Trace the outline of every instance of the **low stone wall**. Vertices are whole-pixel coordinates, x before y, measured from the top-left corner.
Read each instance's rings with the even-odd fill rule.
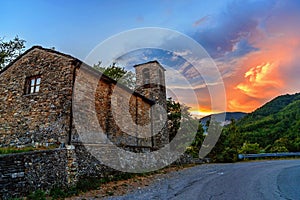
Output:
[[[92,155],[89,152],[84,145],[80,144],[68,145],[67,148],[29,152],[5,155],[0,155],[0,199],[9,199],[15,197],[25,196],[29,193],[38,189],[47,191],[54,187],[68,187],[76,184],[78,180],[91,177],[95,178],[110,177],[116,176],[124,173],[106,166]],[[202,160],[192,158],[189,154],[184,154],[172,165],[193,164],[191,163],[198,164],[202,163]],[[107,152],[107,160],[119,159],[114,152],[108,149],[103,145],[102,149]],[[128,150],[140,152],[148,152],[151,150],[147,148],[132,149],[128,147]]]
[[[94,177],[101,178],[109,176],[113,174],[117,173],[117,171],[107,166],[102,163],[97,159],[88,151],[84,145],[80,144],[75,144],[75,149],[76,157],[78,165],[78,178],[80,179],[90,177]],[[108,159],[116,159],[116,157],[111,157]],[[112,155],[110,154],[108,153],[108,155]]]
[[[184,153],[184,154],[180,156],[180,158],[176,160],[176,161],[171,164],[174,165],[179,165],[194,164],[202,164],[206,162],[202,159],[198,158],[194,158],[190,155],[186,153]]]
[[[5,155],[0,155],[0,199],[7,199],[24,195],[26,195],[30,192],[39,189],[44,190],[48,190],[55,186],[65,186],[73,184],[76,182],[76,168],[74,155],[75,155],[72,149],[54,149],[52,150],[47,150],[13,154]]]

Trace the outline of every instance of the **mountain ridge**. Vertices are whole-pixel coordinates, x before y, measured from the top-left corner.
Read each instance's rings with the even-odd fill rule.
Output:
[[[249,113],[242,112],[236,111],[238,112],[225,112],[213,114],[200,118],[199,121],[201,122],[204,127],[205,125],[206,124],[208,120],[210,120],[212,116],[216,116],[216,120],[217,119],[219,118],[217,117],[225,114],[225,121],[231,121],[231,119],[238,120],[242,118],[248,114]]]
[[[300,151],[300,136],[300,93],[293,94],[288,94],[279,96],[273,99],[262,106],[253,112],[247,115],[236,123],[237,126],[243,137],[245,141],[252,143],[258,143],[262,147],[268,150],[268,146],[273,145],[281,141],[281,145],[285,147],[288,151]]]
[[[232,162],[237,161],[239,153],[244,154],[272,153],[289,152],[300,152],[300,93],[291,94],[281,95],[271,100],[256,110],[237,121],[224,126],[221,134],[216,144],[208,156],[215,162]]]

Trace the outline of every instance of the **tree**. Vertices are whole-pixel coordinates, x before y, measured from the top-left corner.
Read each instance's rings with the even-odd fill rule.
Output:
[[[238,157],[238,151],[242,145],[243,143],[239,129],[238,129],[234,120],[232,120],[230,124],[224,127],[220,136],[216,144],[212,150],[209,154],[209,156],[213,161],[218,162],[233,162],[237,161]],[[222,126],[219,122],[215,121],[216,122],[208,122],[209,127],[210,129],[211,134],[212,133],[216,131],[221,131]]]
[[[115,62],[111,65],[107,67],[102,67],[101,64],[102,64],[100,60],[97,65],[96,63],[93,67],[107,76],[130,88],[130,89],[134,89],[135,87],[135,75],[133,72],[125,70],[125,69],[126,68],[117,66]]]
[[[234,159],[232,155],[232,149],[225,145],[228,145],[228,131],[226,131],[223,129],[217,142],[214,146],[212,150],[209,152],[208,157],[212,159],[213,162],[232,162]],[[215,121],[211,121],[207,123],[209,126],[209,133],[207,134],[213,134],[213,133],[221,130],[222,128],[220,122]],[[210,142],[207,143],[210,144]]]
[[[15,38],[7,42],[8,41],[4,41],[4,38],[0,38],[0,70],[4,68],[6,66],[11,62],[24,51],[25,47],[25,40],[21,39],[17,36]]]
[[[276,140],[274,144],[274,146],[273,144],[270,150],[272,153],[283,152],[288,152],[288,149],[285,147],[288,145],[289,141],[288,142],[287,138],[281,138],[277,140]]]
[[[201,123],[199,123],[197,131],[193,142],[187,149],[187,153],[188,153],[194,157],[194,158],[198,158],[199,156],[199,152],[205,137],[204,132],[204,131],[203,127]]]
[[[236,125],[236,123],[234,119],[232,119],[231,122],[225,130],[228,131],[228,135],[227,137],[228,143],[227,145],[234,150],[237,155],[238,153],[238,148],[239,150],[243,143],[242,137],[239,130],[238,129]]]
[[[175,137],[177,133],[180,126],[181,114],[181,107],[179,102],[175,102],[171,97],[167,99],[167,113],[168,123],[169,141],[170,141]]]
[[[256,154],[260,153],[260,148],[258,143],[253,143],[255,144],[251,143],[245,142],[239,151],[239,153],[244,154]]]
[[[203,138],[203,128],[197,130],[197,127],[200,128],[199,121],[193,118],[189,111],[190,107],[175,101],[171,97],[167,99],[167,113],[168,123],[169,141],[174,141],[170,147],[173,150],[181,152],[181,151],[185,151],[195,157],[199,157],[199,150],[201,146],[203,141],[202,136]],[[191,145],[192,139],[194,139]]]

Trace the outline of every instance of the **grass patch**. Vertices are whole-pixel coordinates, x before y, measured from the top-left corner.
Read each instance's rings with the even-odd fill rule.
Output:
[[[33,147],[26,147],[22,148],[10,147],[3,147],[1,148],[0,149],[0,154],[6,154],[19,153],[33,151],[37,148]]]
[[[34,151],[39,150],[43,150],[54,149],[58,147],[58,145],[52,145],[47,147],[43,146],[37,146],[39,147],[29,146],[20,148],[14,147],[0,147],[0,155],[7,154],[21,153],[26,152]]]

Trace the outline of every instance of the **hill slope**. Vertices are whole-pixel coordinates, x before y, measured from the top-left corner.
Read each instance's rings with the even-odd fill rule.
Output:
[[[264,117],[278,113],[280,111],[291,103],[295,101],[300,100],[300,93],[297,93],[293,95],[288,95],[290,94],[279,96],[277,97],[272,100],[264,105],[253,112],[249,114],[238,123],[240,124],[246,124],[252,121],[258,120]]]
[[[274,146],[274,144],[280,143],[280,145],[286,147],[290,151],[300,151],[300,93],[292,95],[285,95],[277,97],[252,113],[244,117],[244,118],[237,122],[237,126],[243,137],[244,141],[247,141],[251,143],[258,143],[262,147],[268,150],[268,146]]]
[[[236,161],[239,153],[243,153],[247,154],[251,153],[272,152],[300,152],[300,93],[292,95],[284,95],[277,97],[255,111],[247,115],[238,121],[230,124],[224,127],[218,141],[208,156],[213,162],[229,162]]]

